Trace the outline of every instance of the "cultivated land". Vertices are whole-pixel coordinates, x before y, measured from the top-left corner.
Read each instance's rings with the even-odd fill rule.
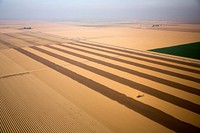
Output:
[[[171,46],[172,47],[159,48],[151,50],[150,51],[158,52],[163,53],[174,55],[185,57],[196,59],[200,59],[200,42],[195,42],[193,43],[185,44],[181,45]]]
[[[125,22],[121,23],[111,22],[74,23],[64,22],[14,21],[0,21],[0,82],[1,114],[1,132],[141,132],[198,132],[200,127],[200,61],[198,60],[146,51],[150,49],[173,46],[179,44],[183,44],[200,41],[200,28],[199,24],[183,24],[171,22]],[[23,27],[33,27],[29,30],[21,29]],[[155,24],[160,27],[151,27]]]

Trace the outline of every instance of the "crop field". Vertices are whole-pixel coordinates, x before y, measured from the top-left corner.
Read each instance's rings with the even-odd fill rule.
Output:
[[[200,125],[200,61],[192,59],[148,51],[139,50],[94,42],[82,39],[71,39],[42,32],[32,31],[23,31],[19,32],[14,32],[0,33],[0,87],[1,109],[1,132],[102,132],[189,132],[194,133],[199,131]]]
[[[160,48],[149,50],[151,51],[163,53],[174,55],[185,57],[196,59],[200,59],[200,42],[197,42],[193,43],[185,44],[174,46],[164,48]]]

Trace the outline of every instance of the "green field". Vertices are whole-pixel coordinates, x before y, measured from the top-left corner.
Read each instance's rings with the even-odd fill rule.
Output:
[[[185,57],[196,59],[200,59],[200,42],[196,42],[194,43],[184,44],[170,47],[160,48],[149,50],[150,51],[162,53],[173,55]]]

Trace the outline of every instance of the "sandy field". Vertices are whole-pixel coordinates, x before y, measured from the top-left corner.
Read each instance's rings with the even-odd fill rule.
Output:
[[[33,29],[31,31],[39,32],[56,35],[79,40],[79,39],[94,42],[118,46],[140,50],[148,50],[152,49],[159,48],[181,44],[185,44],[193,42],[197,42],[200,41],[200,24],[189,24],[174,22],[157,21],[145,22],[136,21],[128,22],[81,22],[52,22],[30,21],[25,22],[23,21],[0,21],[0,28],[2,33],[13,32],[20,32],[19,28],[28,27],[32,27]],[[159,27],[151,27],[154,25],[159,25]]]
[[[1,119],[1,132],[99,132],[116,132],[125,133],[134,132],[138,133],[161,132],[165,133],[176,132],[198,132],[200,127],[200,61],[198,60],[146,51],[150,49],[200,41],[200,24],[187,24],[183,23],[158,21],[144,22],[135,21],[131,22],[60,22],[24,21],[14,21],[0,20],[0,77]],[[32,27],[32,29],[23,29],[23,27]],[[151,27],[154,25],[160,25],[157,27]]]

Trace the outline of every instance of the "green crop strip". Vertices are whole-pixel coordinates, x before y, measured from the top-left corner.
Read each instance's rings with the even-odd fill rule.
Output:
[[[192,43],[180,45],[170,47],[160,48],[149,50],[150,51],[162,53],[174,55],[179,56],[191,58],[196,59],[200,59],[200,42],[194,42],[196,43]]]

